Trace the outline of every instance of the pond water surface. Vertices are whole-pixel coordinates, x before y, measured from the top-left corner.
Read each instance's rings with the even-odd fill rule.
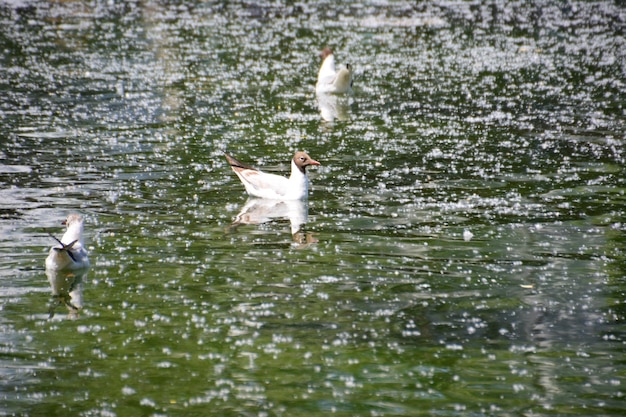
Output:
[[[454,2],[114,2],[48,2],[12,0],[0,6],[0,415],[59,416],[300,416],[496,416],[623,415],[626,405],[626,138],[626,8],[619,2]],[[249,199],[223,157],[224,151],[267,171],[286,175],[293,152],[302,148],[323,165],[310,169],[310,201],[291,207],[307,224],[293,236],[285,206],[268,208],[275,217],[260,224],[232,224]],[[77,313],[51,303],[53,293],[43,268],[48,249],[63,232],[60,222],[72,211],[83,214],[92,267],[77,285],[83,308]],[[316,98],[314,88],[321,48],[333,46],[338,61],[355,68],[354,91],[347,97]]]

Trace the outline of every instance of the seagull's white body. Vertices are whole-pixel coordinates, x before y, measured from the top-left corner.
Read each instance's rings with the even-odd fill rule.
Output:
[[[330,48],[326,48],[321,52],[322,64],[319,70],[316,86],[316,93],[320,94],[327,93],[331,93],[342,94],[348,92],[352,86],[352,69],[349,63],[338,71],[336,69],[335,60],[333,52]]]
[[[45,261],[46,269],[58,271],[65,270],[76,270],[89,268],[90,264],[88,257],[87,251],[84,246],[82,237],[83,231],[83,220],[81,216],[77,214],[70,214],[64,223],[67,227],[67,229],[60,241],[60,246],[56,246],[51,248],[48,256]]]
[[[225,155],[231,167],[243,184],[248,194],[255,197],[274,200],[301,200],[308,197],[308,179],[306,173],[306,167],[310,165],[320,165],[318,162],[312,159],[304,152],[297,152],[294,156],[291,162],[291,174],[289,178],[263,172],[248,165],[244,164],[227,154]]]

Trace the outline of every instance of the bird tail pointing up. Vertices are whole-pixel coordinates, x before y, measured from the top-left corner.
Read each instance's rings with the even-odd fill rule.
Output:
[[[224,156],[225,156],[229,164],[233,169],[237,168],[242,169],[251,169],[255,170],[257,169],[249,165],[243,163],[239,161],[233,157],[228,154],[224,152]]]

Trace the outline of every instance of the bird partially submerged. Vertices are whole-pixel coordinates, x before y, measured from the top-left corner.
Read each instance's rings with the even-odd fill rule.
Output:
[[[75,316],[82,307],[82,281],[90,266],[88,255],[82,241],[83,225],[83,218],[77,214],[70,214],[62,224],[66,225],[67,229],[62,238],[58,239],[51,234],[50,235],[59,245],[51,248],[45,262],[46,272],[52,291],[52,299],[49,309],[49,318],[53,317],[55,308],[60,305],[65,305],[68,309],[71,316]]]
[[[343,68],[336,70],[335,59],[333,51],[326,46],[320,55],[322,59],[322,63],[318,73],[318,76],[316,86],[316,93],[320,94],[327,93],[331,93],[342,94],[348,92],[351,88],[353,83],[352,74],[352,67],[350,64],[346,64]]]
[[[61,247],[53,246],[50,250],[49,254],[45,261],[46,269],[61,270],[67,269],[72,270],[87,268],[90,266],[87,251],[84,246],[82,241],[83,225],[83,218],[77,214],[70,214],[62,224],[66,225],[67,229],[62,238],[60,239],[50,235]]]

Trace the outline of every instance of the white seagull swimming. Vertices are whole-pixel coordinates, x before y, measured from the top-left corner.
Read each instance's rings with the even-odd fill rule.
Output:
[[[88,268],[90,264],[88,257],[87,251],[84,246],[82,237],[83,229],[83,218],[77,214],[70,214],[62,224],[68,228],[60,240],[51,235],[55,240],[59,243],[60,247],[52,247],[45,262],[46,269],[55,271],[66,270],[76,270]]]
[[[306,167],[313,165],[320,165],[320,163],[314,160],[305,152],[300,151],[295,153],[291,161],[291,174],[289,178],[284,177],[277,175],[263,172],[239,161],[225,153],[226,159],[243,184],[248,194],[255,197],[277,200],[299,200],[307,198],[308,194],[308,179],[306,173]]]
[[[340,94],[348,92],[351,87],[353,82],[352,77],[352,68],[350,64],[346,64],[346,66],[338,71],[336,70],[334,54],[330,48],[327,47],[321,52],[322,64],[319,70],[316,86],[316,93],[336,93]]]

